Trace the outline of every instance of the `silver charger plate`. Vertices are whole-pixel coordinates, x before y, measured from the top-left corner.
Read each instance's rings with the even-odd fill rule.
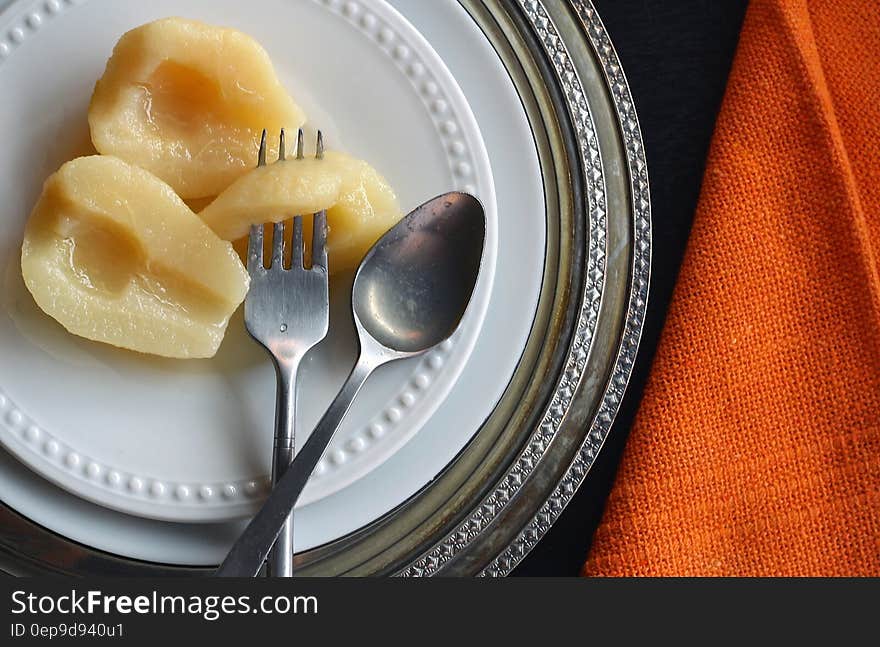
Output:
[[[533,131],[544,185],[547,250],[537,316],[516,370],[499,403],[462,452],[434,480],[394,510],[349,535],[296,555],[300,575],[479,575],[507,575],[551,527],[582,482],[607,437],[626,388],[637,350],[648,297],[651,245],[650,197],[645,157],[635,109],[622,68],[599,16],[589,0],[561,3],[532,0],[458,0],[491,43],[515,85]],[[12,575],[54,572],[84,575],[198,575],[210,572],[204,568],[170,567],[101,552],[50,532],[3,505],[0,509],[0,567]]]

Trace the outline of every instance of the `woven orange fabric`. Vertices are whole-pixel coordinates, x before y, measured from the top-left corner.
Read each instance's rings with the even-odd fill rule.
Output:
[[[880,575],[880,219],[880,4],[872,0],[752,0],[713,141],[693,231],[645,396],[584,572],[591,575]]]

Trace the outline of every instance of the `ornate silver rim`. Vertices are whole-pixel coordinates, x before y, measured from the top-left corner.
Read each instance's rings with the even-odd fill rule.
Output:
[[[610,380],[588,434],[572,463],[554,490],[528,524],[508,547],[480,572],[480,576],[505,576],[524,558],[552,526],[583,482],[611,429],[630,378],[640,342],[648,299],[651,262],[651,211],[650,190],[642,136],[631,92],[618,57],[598,13],[590,0],[573,0],[573,5],[597,54],[610,87],[624,140],[628,170],[631,181],[634,234],[634,250],[631,274],[631,286],[624,333]],[[567,74],[571,64],[566,53],[549,51],[558,73]],[[541,16],[537,5],[531,15]],[[553,34],[551,22],[548,27],[548,34]],[[525,6],[538,4],[533,2],[524,2]],[[549,48],[555,42],[550,35]]]
[[[516,0],[539,38],[564,92],[568,109],[577,130],[582,166],[589,191],[587,195],[589,231],[587,275],[575,337],[566,360],[565,368],[539,426],[495,490],[485,498],[473,513],[420,558],[397,574],[404,576],[431,576],[490,526],[538,464],[570,406],[574,392],[583,379],[597,321],[605,280],[606,226],[605,177],[593,119],[582,81],[564,41],[542,3],[536,0]],[[590,0],[572,0],[572,6],[583,25],[600,62],[612,95],[624,142],[632,196],[634,239],[630,294],[622,339],[611,376],[592,424],[574,459],[550,495],[509,545],[479,572],[480,576],[506,576],[532,549],[556,521],[586,477],[615,420],[638,350],[647,303],[650,278],[651,240],[650,193],[641,131],[629,88],[617,55],[598,13]]]

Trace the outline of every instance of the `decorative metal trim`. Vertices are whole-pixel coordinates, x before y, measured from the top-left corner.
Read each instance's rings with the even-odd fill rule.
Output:
[[[589,432],[575,459],[550,496],[532,520],[519,534],[516,539],[481,572],[480,576],[505,576],[521,561],[546,533],[562,512],[586,477],[614,422],[634,365],[641,337],[649,293],[651,258],[651,207],[649,181],[642,136],[636,111],[629,87],[616,52],[598,13],[590,0],[573,0],[574,7],[585,28],[607,79],[623,137],[631,186],[634,230],[631,288],[623,337],[609,382]]]
[[[540,0],[516,0],[544,46],[565,94],[569,111],[578,133],[581,154],[587,182],[590,214],[589,262],[581,312],[565,369],[541,423],[520,455],[496,488],[469,517],[430,550],[399,574],[403,576],[431,576],[483,532],[511,500],[537,464],[553,438],[583,377],[598,314],[605,277],[605,196],[601,160],[592,117],[583,86],[559,33]],[[621,129],[629,173],[633,215],[633,257],[630,293],[623,336],[609,382],[588,434],[573,461],[549,497],[511,543],[480,572],[480,576],[505,576],[521,561],[546,533],[562,512],[586,477],[614,422],[637,355],[647,305],[651,260],[651,223],[650,192],[642,137],[631,93],[617,55],[598,13],[590,0],[571,0],[606,76]]]
[[[577,136],[581,166],[587,191],[584,214],[587,232],[587,269],[576,327],[562,374],[539,424],[518,456],[497,486],[461,524],[425,554],[399,574],[405,576],[427,576],[436,572],[489,526],[514,498],[519,489],[532,473],[558,431],[584,374],[598,321],[606,275],[607,210],[604,169],[595,126],[584,87],[569,53],[552,20],[541,3],[535,0],[517,0],[540,40],[560,82]]]

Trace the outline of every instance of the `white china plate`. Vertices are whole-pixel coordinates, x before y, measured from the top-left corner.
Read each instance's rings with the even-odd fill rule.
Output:
[[[531,133],[514,88],[488,42],[455,0],[390,0],[427,38],[454,74],[476,116],[490,155],[499,202],[497,276],[487,314],[469,359],[446,397],[414,432],[410,441],[372,468],[358,473],[353,484],[315,498],[297,512],[297,550],[317,546],[354,530],[388,512],[433,478],[461,449],[494,406],[513,372],[534,315],[544,254],[543,193]],[[232,25],[254,34],[270,51],[283,78],[288,72],[274,47],[285,48],[293,35],[307,37],[302,11],[334,11],[338,21],[363,20],[365,5],[374,17],[389,9],[379,2],[346,3],[311,0],[269,0],[242,5],[232,0],[213,2],[124,2],[46,3],[17,0],[0,18],[0,57],[0,89],[10,88],[7,72],[41,46],[54,50],[46,63],[47,83],[31,85],[43,105],[55,96],[50,87],[61,84],[66,101],[54,106],[51,115],[83,112],[88,93],[68,82],[69,71],[52,71],[51,60],[89,57],[93,76],[98,76],[110,45],[124,28],[157,16],[175,13]],[[73,539],[107,551],[164,563],[216,564],[241,527],[240,522],[193,524],[161,522],[121,515],[56,489],[0,452],[0,498],[30,518]],[[385,140],[395,138],[402,119],[396,96],[382,107],[395,106],[393,116],[367,120],[362,100],[356,104],[358,116],[347,118],[344,110],[334,110],[330,129],[348,148],[373,160],[399,188],[404,204],[415,204],[432,192],[413,199],[396,178],[413,172],[410,154],[395,168],[393,158],[397,147],[382,146]],[[30,372],[36,406],[66,394],[72,384],[51,385],[52,373],[9,359],[19,353],[0,335],[0,388],[30,416],[32,407],[15,390],[22,380],[4,378]],[[66,422],[79,413],[100,421],[116,411],[116,425],[132,426],[139,411],[120,412],[111,395],[86,404],[82,399],[62,412]],[[0,106],[1,133],[14,123],[29,137],[51,125],[48,115],[33,124],[20,122],[25,109],[18,100]],[[20,165],[24,159],[48,172],[64,156],[54,150],[29,157],[18,135],[3,154]],[[312,79],[297,67],[296,76],[326,107],[333,85],[319,75]],[[37,37],[23,30],[23,39],[8,30],[14,25],[26,25],[31,8],[44,11],[57,5],[61,13],[39,19]],[[351,349],[343,344],[330,359],[340,362],[335,382],[341,381]],[[476,160],[471,168],[475,192],[486,202],[488,198]],[[198,464],[212,447],[199,447],[185,458],[189,469]],[[242,445],[247,453],[270,452],[260,437]],[[336,385],[312,385],[314,397],[330,398]],[[80,52],[74,34],[88,32],[89,52]],[[39,181],[19,175],[16,180],[36,195]],[[50,133],[60,144],[69,145],[72,139],[56,129]],[[8,203],[25,212],[30,207],[21,196]],[[271,410],[271,394],[251,408]],[[108,42],[106,51],[90,52],[94,41]],[[4,255],[19,244],[13,239],[0,245]],[[323,35],[308,42],[332,42],[337,49],[340,41]],[[141,393],[148,410],[161,405]],[[23,191],[8,183],[1,190],[18,195]],[[437,152],[441,165],[448,174],[448,156]],[[349,74],[367,75],[369,66],[359,66]],[[401,84],[405,87],[413,70],[403,69]],[[8,318],[0,311],[0,329],[7,330]],[[55,38],[49,36],[52,21],[59,21]],[[340,462],[339,471],[354,464],[355,460]],[[19,93],[28,94],[25,74]],[[139,438],[141,445],[153,442],[148,436]],[[222,492],[211,492],[221,506]],[[357,411],[352,419],[369,420]],[[312,46],[307,60],[316,61]],[[179,396],[172,409],[184,405]],[[17,423],[19,435],[28,429]],[[405,368],[408,381],[414,370]],[[70,378],[84,382],[82,375]]]
[[[474,118],[454,78],[424,38],[397,12],[380,0],[346,2],[262,0],[260,9],[237,2],[184,3],[174,0],[134,1],[86,0],[74,4],[38,2],[10,24],[14,40],[0,67],[0,87],[10,88],[0,119],[0,167],[14,170],[0,179],[6,212],[0,238],[3,310],[7,316],[0,319],[0,345],[6,350],[0,363],[0,442],[34,471],[81,497],[119,511],[157,519],[188,522],[226,521],[253,514],[268,486],[275,398],[274,373],[267,356],[246,335],[240,315],[234,318],[218,357],[201,362],[152,359],[73,337],[37,309],[20,278],[18,248],[24,224],[44,178],[66,160],[88,151],[86,111],[91,91],[118,36],[149,20],[176,14],[238,28],[254,36],[267,49],[283,82],[305,107],[311,126],[325,129],[330,147],[338,145],[375,164],[397,190],[406,211],[451,188],[475,193],[486,208],[488,233],[481,275],[465,320],[456,335],[424,358],[388,368],[371,379],[325,454],[299,505],[307,505],[337,491],[379,466],[417,432],[447,395],[472,351],[488,305],[495,266],[497,232],[494,187],[487,154]],[[349,283],[335,281],[330,337],[308,357],[300,376],[299,430],[311,430],[357,357],[350,316]]]

